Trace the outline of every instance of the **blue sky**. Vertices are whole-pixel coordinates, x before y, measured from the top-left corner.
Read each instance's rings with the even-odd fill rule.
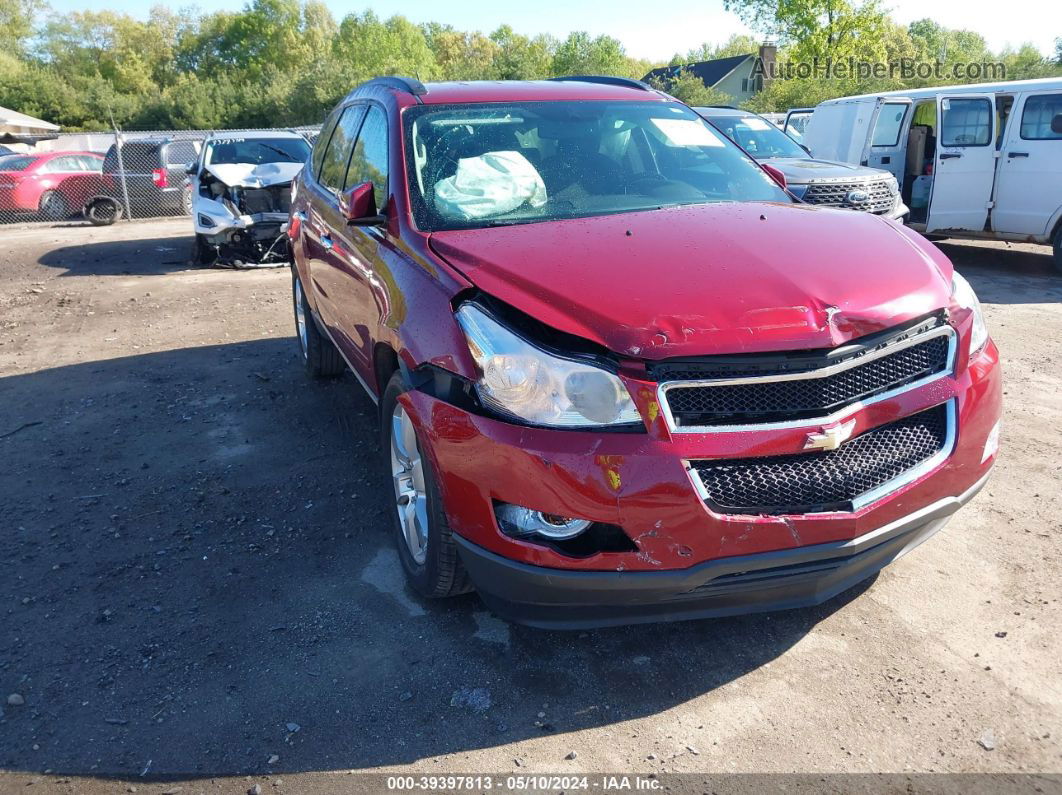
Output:
[[[748,32],[735,15],[724,11],[722,0],[672,0],[657,5],[641,0],[534,0],[510,4],[495,0],[380,0],[364,3],[325,0],[337,18],[371,7],[382,18],[400,13],[415,22],[437,21],[450,24],[459,29],[489,32],[505,22],[521,33],[550,33],[561,39],[574,29],[607,34],[622,41],[629,55],[657,60],[697,47],[703,41],[719,43],[734,33]],[[1053,38],[1062,35],[1062,3],[1057,0],[1010,0],[1003,6],[978,0],[884,0],[898,22],[905,23],[928,16],[947,26],[969,28],[983,35],[993,49],[1030,41],[1045,53],[1053,53]],[[133,0],[49,0],[56,11],[110,8],[144,17],[152,3]],[[241,8],[243,0],[193,0],[193,4],[206,11]],[[180,0],[172,5],[187,5]]]

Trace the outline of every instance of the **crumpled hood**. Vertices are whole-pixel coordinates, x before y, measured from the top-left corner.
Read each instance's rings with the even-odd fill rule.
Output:
[[[227,186],[232,187],[260,188],[283,184],[290,183],[303,167],[303,163],[292,163],[283,162],[256,165],[240,163],[236,164],[215,164],[206,166],[206,170]]]
[[[820,160],[808,158],[779,158],[765,158],[759,162],[773,166],[785,174],[788,184],[802,184],[819,179],[851,178],[858,179],[875,177],[886,178],[890,173],[880,169],[834,161]]]
[[[595,341],[619,354],[648,359],[726,353],[831,347],[942,308],[950,298],[951,265],[945,257],[912,232],[870,214],[793,205],[765,203],[719,203],[542,223],[432,233],[429,245],[479,288],[556,329]]]

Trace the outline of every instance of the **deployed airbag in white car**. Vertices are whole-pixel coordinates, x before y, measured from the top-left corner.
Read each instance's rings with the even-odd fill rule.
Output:
[[[436,208],[445,215],[463,219],[475,219],[499,215],[515,210],[526,202],[532,207],[542,207],[547,201],[546,189],[540,174],[523,155],[515,151],[494,151],[479,156],[459,159],[456,175],[437,181],[434,192]]]

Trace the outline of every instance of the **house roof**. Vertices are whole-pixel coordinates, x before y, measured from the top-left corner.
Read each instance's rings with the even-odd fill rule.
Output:
[[[702,80],[706,86],[713,87],[745,61],[757,57],[751,54],[745,54],[731,57],[663,67],[652,70],[642,79],[647,82],[654,78],[667,82],[677,77],[681,71],[688,71]]]
[[[44,132],[53,132],[59,130],[59,126],[0,106],[0,134],[6,133],[19,134],[34,134]]]

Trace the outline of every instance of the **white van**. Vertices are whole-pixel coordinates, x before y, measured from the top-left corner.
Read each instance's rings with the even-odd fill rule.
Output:
[[[990,238],[1053,244],[1056,264],[1062,270],[1062,78],[919,89],[841,98],[818,104],[804,130],[803,142],[816,158],[842,161],[891,171],[900,184],[902,197],[911,210],[909,226],[925,233],[951,237]]]

